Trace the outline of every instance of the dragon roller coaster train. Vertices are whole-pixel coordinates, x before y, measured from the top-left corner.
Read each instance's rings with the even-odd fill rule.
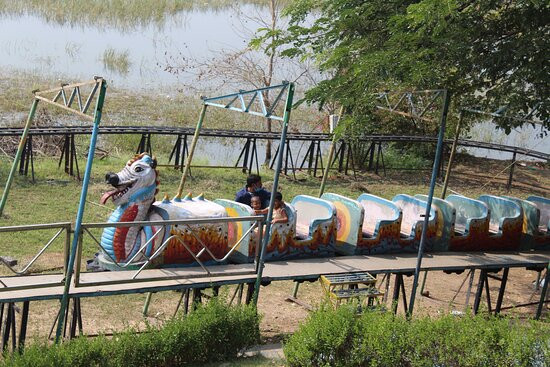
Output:
[[[421,237],[423,216],[427,206],[426,195],[398,195],[389,200],[370,194],[362,194],[356,199],[326,192],[321,198],[298,194],[285,208],[289,219],[288,223],[272,225],[270,237],[266,247],[266,262],[301,257],[321,257],[339,254],[348,255],[417,252]],[[483,195],[476,199],[450,194],[446,199],[434,199],[431,207],[426,242],[426,251],[520,251],[550,249],[550,199],[531,195],[525,200],[516,198]],[[99,256],[100,264],[107,269],[117,269],[113,261],[125,264],[131,257],[136,266],[141,266],[143,259],[137,252],[149,256],[162,245],[166,246],[163,254],[154,260],[157,265],[171,266],[195,263],[191,253],[200,253],[202,243],[211,251],[202,253],[200,259],[207,263],[212,257],[223,258],[252,224],[246,221],[240,222],[192,225],[191,229],[183,226],[154,227],[111,227],[104,230],[101,243],[105,251]],[[249,206],[226,199],[207,200],[201,195],[194,197],[190,193],[183,197],[165,198],[161,201],[153,201],[158,188],[156,161],[145,153],[132,158],[120,172],[107,174],[107,180],[115,189],[102,195],[102,204],[111,198],[117,207],[110,217],[108,222],[251,216],[255,213]],[[227,260],[238,263],[252,262],[260,242],[257,232],[243,240]]]

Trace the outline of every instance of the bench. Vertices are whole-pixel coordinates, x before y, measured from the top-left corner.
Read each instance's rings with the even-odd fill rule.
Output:
[[[322,231],[336,220],[336,210],[334,205],[330,202],[326,200],[306,195],[298,195],[290,202],[296,211],[296,237],[301,240],[311,239],[315,231],[320,230]]]
[[[402,210],[401,238],[411,240],[417,237],[417,235],[422,228],[422,224],[426,211],[427,203],[409,195],[401,194],[396,196],[392,199],[393,203]],[[434,226],[436,221],[436,212],[434,208],[430,208],[429,226]]]
[[[514,250],[519,249],[521,240],[523,223],[523,212],[520,206],[514,201],[501,197],[490,195],[481,195],[478,199],[486,204],[489,209],[489,239],[492,244],[491,249]]]
[[[361,194],[358,199],[358,201],[364,209],[364,217],[362,225],[362,238],[374,238],[378,236],[380,232],[380,228],[385,226],[393,224],[399,221],[401,217],[401,211],[393,202],[377,196],[369,194]]]

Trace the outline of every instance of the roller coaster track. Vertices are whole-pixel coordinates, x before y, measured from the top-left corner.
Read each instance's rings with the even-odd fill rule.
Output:
[[[190,135],[194,134],[194,128],[187,127],[147,126],[104,126],[99,129],[99,134],[144,134],[167,135]],[[519,147],[464,139],[459,139],[458,146],[480,148],[497,151],[509,152],[543,160],[550,161],[550,154]],[[275,140],[279,138],[279,132],[262,132],[238,130],[208,129],[203,129],[201,135],[206,137],[229,138],[251,138]],[[30,135],[36,136],[57,135],[86,135],[91,133],[91,126],[65,126],[61,127],[42,127],[30,129]],[[366,135],[358,140],[363,141],[418,143],[437,143],[437,137],[400,135]],[[330,141],[333,137],[329,134],[317,133],[288,133],[288,140],[297,141]],[[21,136],[23,128],[1,128],[0,137],[13,136]],[[448,138],[445,142],[449,145],[453,142]]]

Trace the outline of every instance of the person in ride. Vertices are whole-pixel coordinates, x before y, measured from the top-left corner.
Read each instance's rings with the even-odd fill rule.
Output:
[[[253,210],[254,210],[256,214],[263,214],[265,213],[261,213],[262,209],[262,204],[261,199],[257,194],[256,196],[255,192],[251,198],[251,206]]]
[[[274,206],[272,218],[272,224],[280,223],[283,224],[288,222],[288,216],[285,209],[285,205],[282,196],[281,192],[276,192],[274,200]],[[259,204],[259,196],[252,196],[252,207],[254,210],[256,215],[264,214],[264,215],[268,213],[268,208],[260,209]]]
[[[274,208],[272,217],[272,224],[280,223],[283,224],[288,222],[288,216],[285,209],[285,206],[282,195],[279,191],[275,193],[274,204]]]
[[[245,187],[236,193],[235,201],[246,205],[251,206],[251,202],[252,196],[256,195],[260,197],[261,203],[261,209],[265,208],[269,205],[269,201],[271,197],[271,193],[263,188],[261,179],[262,178],[258,175],[253,174],[248,176]]]

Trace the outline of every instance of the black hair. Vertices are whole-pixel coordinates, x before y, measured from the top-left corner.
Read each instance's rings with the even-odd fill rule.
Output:
[[[274,197],[276,201],[277,200],[282,201],[283,199],[282,193],[278,192],[276,192]]]
[[[257,198],[261,200],[260,196],[256,194],[252,194],[254,195],[251,195],[251,200],[255,198]]]
[[[257,183],[261,182],[261,178],[260,176],[255,174],[252,174],[248,176],[246,182],[246,187],[250,187]]]

